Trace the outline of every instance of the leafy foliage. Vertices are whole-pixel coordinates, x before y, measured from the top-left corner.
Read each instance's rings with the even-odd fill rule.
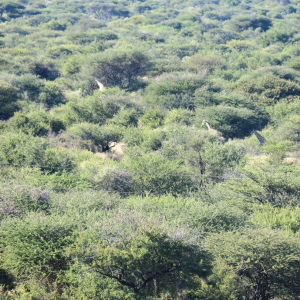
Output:
[[[64,1],[4,0],[0,6],[0,299],[81,299],[152,300],[157,299],[216,300],[294,300],[299,298],[299,199],[300,133],[299,0],[241,0],[103,1],[73,0]]]
[[[0,95],[1,93],[0,100],[0,107],[1,111],[0,116],[1,119],[7,119],[12,116],[15,111],[18,110],[18,106],[17,101],[19,98],[19,91],[11,85],[5,82],[0,81]]]

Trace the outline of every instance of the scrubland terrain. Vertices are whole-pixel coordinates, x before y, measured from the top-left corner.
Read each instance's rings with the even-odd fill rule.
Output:
[[[92,0],[3,0],[0,6],[0,299],[117,299],[256,300],[300,300],[300,86],[300,0],[186,0],[100,1]]]

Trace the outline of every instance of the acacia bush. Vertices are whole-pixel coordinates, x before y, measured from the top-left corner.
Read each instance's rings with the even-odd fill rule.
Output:
[[[240,231],[224,233],[213,235],[207,240],[208,246],[216,255],[216,263],[221,265],[228,272],[224,279],[228,276],[228,280],[233,280],[236,284],[240,286],[244,293],[251,299],[263,298],[268,300],[277,297],[281,298],[287,295],[295,297],[299,294],[299,285],[297,280],[300,249],[298,239],[292,235],[287,234],[281,231],[274,231],[267,229],[247,229]]]
[[[188,171],[186,167],[178,162],[167,161],[158,153],[149,153],[140,155],[132,153],[127,164],[128,169],[133,172],[133,189],[137,194],[141,194],[147,192],[155,194],[163,194],[170,193],[176,195],[176,194],[187,193],[195,188],[195,184],[192,177],[188,176]]]
[[[89,146],[89,150],[96,151],[98,146],[102,152],[108,151],[110,147],[110,142],[118,142],[122,135],[121,128],[117,126],[112,125],[108,126],[100,126],[95,124],[89,123],[79,123],[81,124],[76,124],[72,126],[65,132],[64,136],[68,139],[80,140],[84,143]]]
[[[138,51],[131,51],[126,52],[122,51],[111,51],[103,53],[103,54],[94,65],[94,73],[91,75],[96,77],[100,81],[107,87],[112,87],[116,86],[125,89],[134,89],[138,81],[138,77],[146,74],[149,68],[149,60],[147,56],[143,53]]]
[[[0,81],[0,118],[5,120],[6,119],[10,118],[19,108],[17,101],[20,99],[20,95],[19,90],[8,83],[6,82]]]
[[[38,98],[39,102],[44,103],[47,108],[50,108],[57,105],[61,104],[65,102],[65,97],[59,85],[53,82],[46,82],[42,88],[40,89],[40,93]]]
[[[22,133],[16,134],[9,132],[4,135],[2,135],[3,139],[1,139],[0,148],[0,159],[2,164],[15,166],[18,168],[23,166],[26,167],[31,167],[49,173],[62,172],[64,168],[71,170],[75,166],[73,161],[74,157],[69,152],[59,149],[52,148],[50,142],[40,137],[35,137]]]
[[[159,109],[155,108],[157,109],[152,109],[145,112],[145,113],[141,118],[141,120],[142,124],[148,126],[152,128],[156,128],[162,125],[163,123],[164,116]]]
[[[217,56],[203,56],[197,55],[195,56],[189,57],[188,59],[184,60],[182,64],[182,68],[193,72],[205,72],[210,73],[214,71],[216,69],[222,69],[226,68],[226,62],[221,58]]]
[[[2,223],[1,238],[1,242],[2,256],[4,259],[2,263],[3,268],[8,268],[16,281],[22,282],[25,291],[18,291],[26,295],[35,294],[43,297],[48,293],[47,290],[53,293],[57,296],[62,293],[64,287],[67,283],[67,272],[70,267],[70,259],[66,253],[66,248],[74,242],[74,232],[77,227],[68,220],[40,214],[30,214],[24,221],[20,219],[9,219],[4,223]]]
[[[47,135],[51,131],[57,133],[65,129],[65,125],[63,121],[50,115],[45,111],[33,111],[28,114],[24,114],[19,112],[15,113],[13,117],[9,121],[7,127],[15,129],[20,129],[27,134],[31,134],[35,136],[43,136]]]
[[[111,226],[109,239],[106,232],[102,230],[95,232],[94,230],[81,235],[77,248],[79,253],[80,260],[84,263],[89,265],[102,277],[111,279],[117,282],[118,286],[129,289],[132,293],[132,297],[140,297],[170,295],[176,295],[176,285],[182,284],[188,274],[194,274],[202,278],[209,274],[210,269],[208,253],[198,245],[194,245],[188,239],[188,233],[183,232],[179,237],[175,238],[172,233],[164,232],[156,223],[143,226],[142,220],[137,221],[137,216],[131,215],[131,225],[129,230],[126,230],[126,224],[129,222],[127,214],[123,214],[121,223],[117,225],[109,222]],[[92,257],[88,254],[92,252],[96,254]],[[159,265],[155,264],[157,260],[161,261]],[[105,229],[108,224],[103,225]],[[117,212],[119,217],[121,212]],[[122,240],[118,237],[122,235]],[[93,240],[93,245],[89,242]]]
[[[250,28],[254,30],[258,28],[259,28],[263,31],[267,31],[272,25],[272,21],[268,18],[263,16],[251,15],[247,15],[245,16],[238,16],[233,18],[225,24],[227,25],[225,26],[232,30],[239,32],[241,32]]]
[[[232,86],[239,91],[246,93],[250,96],[259,104],[270,104],[275,103],[283,98],[293,98],[293,96],[300,96],[300,86],[296,83],[289,80],[282,79],[276,76],[265,76],[255,79],[242,79]]]
[[[146,93],[148,102],[165,107],[169,109],[180,108],[184,108],[193,109],[195,105],[194,102],[194,94],[196,90],[202,86],[207,85],[207,83],[204,77],[200,75],[173,73],[175,74],[162,75],[156,78],[146,89]]]
[[[45,299],[154,300],[162,299],[211,300],[272,300],[294,300],[299,298],[299,222],[300,110],[299,40],[300,20],[299,0],[256,1],[252,0],[126,1],[103,2],[83,0],[53,1],[32,0],[6,1],[0,3],[0,299]],[[262,146],[251,130],[257,130],[266,140]],[[204,118],[212,124],[214,131],[201,124]],[[104,89],[100,90],[96,80],[104,84]]]
[[[59,78],[59,73],[55,66],[56,65],[52,62],[43,62],[35,61],[28,65],[30,73],[39,77],[43,79],[50,80],[55,80],[58,76]]]
[[[29,186],[9,185],[4,184],[1,188],[0,214],[0,219],[11,217],[18,217],[22,215],[25,215],[29,212],[45,212],[49,211],[50,205],[50,191],[37,188],[33,188]]]
[[[264,126],[267,122],[267,118],[263,116],[252,110],[245,108],[236,108],[227,106],[218,106],[214,106],[196,110],[196,120],[198,127],[202,123],[203,119],[209,120],[211,124],[216,130],[220,131],[225,138],[242,138],[250,134],[254,130],[258,130]]]
[[[296,176],[297,172],[291,168],[287,174],[285,169],[281,170],[275,174],[270,174],[264,171],[264,167],[258,168],[253,168],[249,170],[243,170],[244,178],[233,178],[227,182],[224,186],[244,196],[247,201],[271,205],[275,207],[297,206],[299,202],[299,180]]]

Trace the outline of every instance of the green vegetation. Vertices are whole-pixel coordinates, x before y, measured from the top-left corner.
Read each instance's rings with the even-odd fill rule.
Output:
[[[4,0],[0,5],[0,298],[12,300],[22,299],[179,300],[300,300],[300,152],[299,148],[300,136],[300,0],[169,0],[155,1],[59,0],[47,1],[25,0]],[[257,139],[257,131],[265,141]]]

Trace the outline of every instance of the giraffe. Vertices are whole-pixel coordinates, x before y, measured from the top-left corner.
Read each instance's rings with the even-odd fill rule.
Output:
[[[263,146],[266,141],[266,139],[262,136],[255,130],[254,129],[251,133],[251,135],[254,134],[255,134],[255,135],[259,141],[260,142],[260,146]],[[202,123],[202,127],[204,125],[206,125],[209,131],[212,131],[217,132],[210,124],[207,120],[204,119]]]
[[[207,126],[208,130],[215,130],[210,124],[207,120],[204,119],[202,123],[202,126],[205,125]]]
[[[99,81],[95,78],[96,83],[98,84],[99,88],[100,91],[104,91],[105,89],[104,85]]]
[[[208,129],[211,133],[215,135],[220,139],[223,144],[228,140],[224,138],[221,133],[214,129],[208,121],[204,119],[202,123],[202,126],[206,125]]]
[[[266,139],[259,134],[256,130],[254,130],[250,133],[252,134],[256,134],[255,135],[259,141],[260,142],[260,146],[263,146],[266,141]]]

